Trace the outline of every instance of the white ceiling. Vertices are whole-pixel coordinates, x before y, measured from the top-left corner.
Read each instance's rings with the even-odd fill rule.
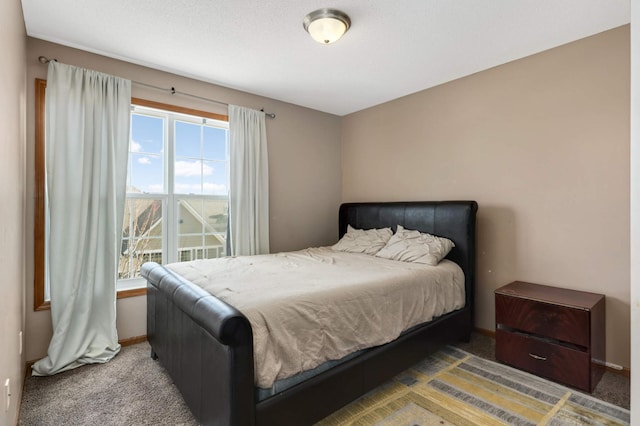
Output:
[[[344,115],[625,24],[630,22],[630,0],[260,0],[22,0],[27,32],[30,36],[303,106],[339,115]],[[351,16],[352,27],[342,40],[330,45],[317,44],[304,30],[301,22],[307,13],[323,7],[337,8]]]

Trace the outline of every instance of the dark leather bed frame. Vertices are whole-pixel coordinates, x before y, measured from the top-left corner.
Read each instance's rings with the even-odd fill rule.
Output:
[[[339,215],[339,236],[344,235],[348,225],[362,229],[402,226],[445,237],[454,241],[455,247],[447,257],[460,265],[465,273],[466,301],[465,307],[410,330],[388,344],[372,348],[356,357],[262,401],[256,401],[254,383],[254,367],[251,325],[242,313],[156,263],[146,263],[142,268],[142,274],[147,280],[147,336],[152,348],[152,357],[157,358],[168,372],[198,421],[205,425],[310,425],[328,415],[399,373],[442,345],[460,340],[468,340],[472,331],[475,275],[475,229],[477,205],[474,201],[439,202],[350,203],[341,205]]]

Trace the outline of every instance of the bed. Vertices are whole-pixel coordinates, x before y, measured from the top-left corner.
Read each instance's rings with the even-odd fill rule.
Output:
[[[255,386],[253,335],[251,324],[243,313],[163,266],[151,262],[144,265],[141,273],[147,280],[147,336],[152,348],[152,357],[157,358],[171,377],[198,421],[206,425],[302,425],[313,424],[407,368],[444,344],[469,339],[473,326],[473,310],[475,271],[475,221],[477,205],[474,201],[351,203],[341,205],[339,212],[339,237],[344,236],[348,226],[359,229],[366,229],[401,226],[448,238],[456,244],[446,258],[458,264],[464,274],[464,307],[440,316],[428,322],[414,326],[391,342],[365,349],[282,391],[266,397],[260,397]]]

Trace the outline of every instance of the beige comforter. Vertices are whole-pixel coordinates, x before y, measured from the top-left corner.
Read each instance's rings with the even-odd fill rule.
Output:
[[[369,255],[339,252],[327,247],[268,255],[235,257],[170,264],[166,267],[238,309],[249,319],[253,329],[256,385],[263,388],[270,388],[273,382],[316,367],[326,361],[339,359],[352,352],[392,341],[408,328],[464,306],[464,276],[459,266],[447,259],[434,266],[388,260]]]

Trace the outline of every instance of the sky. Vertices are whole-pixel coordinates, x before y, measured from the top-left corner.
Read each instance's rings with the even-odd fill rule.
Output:
[[[228,130],[198,123],[175,120],[175,142],[174,193],[185,194],[227,195],[228,191]],[[132,128],[130,149],[128,188],[134,187],[140,191],[148,193],[161,193],[166,192],[163,175],[163,166],[164,148],[163,144],[164,128],[163,118],[132,112],[131,121]]]

